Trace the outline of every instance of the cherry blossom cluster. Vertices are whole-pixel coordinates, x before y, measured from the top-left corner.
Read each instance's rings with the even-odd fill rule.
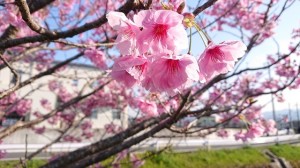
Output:
[[[124,160],[128,161],[126,162],[130,161],[131,165],[132,168],[138,168],[142,166],[142,165],[146,162],[140,159],[139,158],[137,154],[132,153],[131,154],[129,150],[123,150],[122,152],[118,153],[112,163],[112,166],[113,168],[117,168],[121,167],[122,161],[126,161]],[[125,160],[127,159],[127,156],[129,156],[129,160]],[[101,165],[98,167],[102,167]]]
[[[247,34],[249,33],[252,34],[260,33],[260,35],[256,41],[256,43],[260,43],[275,34],[274,30],[276,26],[276,20],[278,15],[275,12],[270,14],[268,13],[262,13],[262,8],[263,10],[266,6],[263,0],[254,0],[256,1],[248,0],[239,1],[235,0],[219,0],[210,9],[205,11],[206,14],[214,17],[213,22],[217,17],[216,21],[217,25],[214,25],[210,30],[224,30],[226,25],[233,28],[237,28],[237,24],[238,25],[243,28],[244,33]],[[278,0],[267,1],[269,2],[271,7],[275,6]],[[205,26],[209,24],[209,19],[205,19],[202,22]],[[265,17],[269,18],[267,21]]]
[[[280,87],[275,84],[269,88],[265,84],[264,80],[261,73],[256,73],[255,75],[245,74],[241,75],[232,85],[226,82],[219,83],[219,84],[214,86],[210,91],[209,96],[206,101],[202,102],[204,104],[212,104],[212,109],[222,109],[239,104],[240,107],[248,107],[242,110],[240,109],[234,109],[227,112],[214,114],[217,123],[230,122],[235,124],[244,125],[244,128],[238,132],[233,134],[233,133],[223,129],[218,130],[217,135],[224,138],[233,135],[237,141],[238,140],[247,141],[260,136],[276,132],[276,124],[274,120],[268,120],[264,119],[261,111],[263,107],[253,104],[249,106],[250,104],[256,102],[255,97],[248,98],[244,102],[245,95],[257,94],[258,93],[264,92],[269,89],[273,89]],[[257,83],[262,83],[262,85],[258,85]]]
[[[248,141],[249,139],[253,139],[259,137],[260,137],[267,134],[268,133],[274,133],[276,130],[276,124],[274,120],[269,120],[261,119],[256,122],[252,122],[248,129],[246,131],[242,131],[242,130],[235,134],[234,136],[236,140]]]
[[[21,116],[25,116],[27,114],[31,111],[32,100],[30,99],[25,99],[19,96],[15,93],[13,92],[8,96],[4,98],[0,99],[0,111],[6,112],[5,113],[5,115],[9,115],[14,112]]]
[[[116,41],[116,46],[122,56],[116,59],[112,69],[111,76],[118,81],[122,82],[125,86],[130,87],[136,84],[139,84],[151,92],[164,92],[173,95],[191,86],[195,82],[199,81],[204,82],[209,80],[221,73],[225,73],[233,69],[234,64],[236,60],[245,54],[246,47],[242,42],[236,41],[223,42],[219,44],[215,44],[210,40],[205,50],[198,59],[190,54],[181,54],[189,47],[188,37],[185,28],[186,22],[190,22],[194,23],[190,15],[183,15],[171,10],[159,10],[151,9],[141,11],[134,15],[132,20],[127,18],[122,12],[109,12],[107,15],[108,23],[118,34]],[[188,16],[188,18],[183,17]]]
[[[234,136],[236,140],[248,141],[261,136],[272,133],[275,133],[276,129],[276,123],[273,119],[268,120],[264,119],[261,113],[261,107],[257,106],[255,106],[248,108],[245,112],[233,118],[234,119],[230,122],[242,124],[245,126],[245,129],[242,129],[233,135]],[[220,129],[219,131],[218,129],[217,135],[221,137],[229,137],[232,133],[229,132],[224,129]],[[227,114],[220,114],[219,122],[221,122],[229,118],[233,117],[234,113],[229,113],[231,114],[225,113]]]

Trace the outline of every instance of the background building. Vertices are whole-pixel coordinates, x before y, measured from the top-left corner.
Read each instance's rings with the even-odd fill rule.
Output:
[[[51,91],[48,86],[49,81],[56,81],[64,85],[67,88],[65,89],[73,92],[76,91],[80,92],[83,87],[86,92],[91,90],[92,86],[97,78],[101,73],[96,67],[84,64],[76,64],[72,63],[74,64],[70,64],[62,70],[41,78],[17,91],[16,94],[21,97],[24,96],[27,98],[32,100],[32,107],[23,120],[31,120],[37,117],[33,114],[36,112],[43,114],[49,113],[46,109],[42,107],[41,102],[42,99],[47,99],[51,106],[51,109],[53,109],[61,103],[59,99],[56,94]],[[113,122],[115,124],[123,127],[127,127],[128,122],[128,118],[126,113],[116,110],[108,108],[104,108],[100,109],[92,109],[92,113],[90,117],[85,119],[91,121],[94,129],[104,129],[105,125]],[[35,62],[25,63],[27,62],[19,62],[11,65],[16,69],[20,76],[20,80],[24,81],[37,74],[41,72],[36,69],[39,65]],[[14,76],[8,68],[0,70],[0,89],[2,90],[6,89],[14,84],[16,80]],[[5,120],[2,120],[1,124],[4,128],[13,124],[17,121],[22,117],[15,113],[11,113]],[[59,123],[52,125],[45,121],[38,125],[40,126],[44,126],[47,128],[52,128],[54,129],[63,127],[65,125],[63,123]],[[85,87],[89,81],[90,83],[91,87]]]

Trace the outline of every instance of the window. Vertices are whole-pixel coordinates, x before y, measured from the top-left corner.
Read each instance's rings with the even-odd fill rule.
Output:
[[[13,112],[9,114],[4,117],[6,118],[1,121],[1,125],[4,127],[8,127],[15,124],[16,122],[20,121],[24,121],[25,118],[21,116],[15,112]]]
[[[119,110],[112,110],[112,119],[119,119],[117,120],[121,119],[121,114]]]
[[[60,107],[63,103],[63,102],[59,96],[57,96],[56,103],[56,108]]]
[[[100,83],[96,80],[97,81],[93,81],[90,85],[91,88],[96,88],[99,84]]]
[[[21,70],[16,70],[19,76],[20,82],[22,81],[22,75],[26,73],[25,72]],[[17,79],[15,75],[13,74],[12,73],[12,78],[10,83],[13,84],[15,84],[17,81]]]
[[[98,117],[98,109],[95,108],[91,110],[91,113],[90,118],[95,119],[99,118]]]
[[[18,120],[19,119],[13,118],[7,118],[2,121],[2,126],[4,127],[8,127],[15,124]]]
[[[74,87],[77,87],[79,82],[78,79],[73,79],[72,84]]]

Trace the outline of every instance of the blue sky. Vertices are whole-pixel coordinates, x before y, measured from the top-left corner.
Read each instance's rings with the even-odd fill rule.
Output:
[[[262,45],[254,48],[247,57],[240,67],[240,68],[251,67],[256,67],[266,65],[266,59],[269,54],[274,54],[277,52],[277,48],[276,44],[273,39],[274,38],[278,43],[280,47],[280,52],[284,53],[288,52],[288,48],[291,38],[291,33],[294,28],[300,27],[300,11],[299,13],[300,5],[300,1],[296,1],[291,8],[286,11],[281,18],[278,25],[275,30],[275,35],[271,38],[262,43]],[[275,101],[275,110],[283,110],[288,109],[290,103],[291,109],[295,110],[295,104],[299,102],[299,108],[300,106],[300,90],[287,90],[283,92],[286,102],[280,103]],[[214,42],[220,42],[228,40],[236,40],[236,37],[227,33],[221,32],[209,32]],[[204,49],[203,44],[197,34],[193,39],[192,53],[198,56]],[[264,96],[257,99],[259,104],[263,105],[267,104],[262,111],[264,112],[268,112],[272,111],[272,107],[270,101],[272,96],[268,95],[269,96]],[[188,5],[194,5],[199,1],[195,0],[187,0]],[[280,6],[285,2],[281,0],[276,6]],[[282,8],[276,7],[276,12]]]
[[[276,28],[274,37],[278,42],[281,48],[282,53],[283,52],[287,51],[288,46],[291,35],[292,29],[300,26],[300,11],[299,13],[300,5],[300,1],[296,1],[294,5],[286,12],[280,20],[278,27]],[[241,68],[250,67],[255,67],[265,65],[266,63],[265,61],[268,54],[273,54],[277,52],[276,44],[274,43],[273,39],[268,39],[261,45],[253,49],[241,66]],[[283,109],[287,109],[289,102],[294,108],[293,104],[297,103],[300,98],[294,95],[300,95],[300,90],[295,90],[293,91],[285,91],[284,93],[286,96],[286,102],[282,103],[276,103],[276,109],[279,110]],[[228,40],[237,40],[237,38],[227,33],[221,32],[210,32],[211,37],[216,43]],[[192,52],[197,58],[204,49],[203,43],[197,33],[193,38],[192,48]],[[56,57],[60,60],[73,55],[78,52],[74,51],[63,52],[59,52],[58,57]],[[270,96],[265,96],[262,98],[258,99],[260,104],[264,104],[270,101]],[[188,5],[195,5],[199,0],[187,0]],[[271,111],[271,104],[268,104],[262,111]],[[80,59],[76,62],[85,63],[89,63],[84,59]],[[278,2],[283,4],[283,1]],[[278,11],[281,8],[277,8]],[[277,4],[278,6],[281,4]]]

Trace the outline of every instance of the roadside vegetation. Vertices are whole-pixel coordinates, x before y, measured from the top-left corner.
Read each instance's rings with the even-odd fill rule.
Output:
[[[10,168],[23,167],[20,165],[20,161],[0,161],[0,168]],[[35,160],[28,161],[26,167],[29,168],[38,168],[47,162],[45,160],[41,160],[33,159]],[[18,165],[20,166],[17,166]]]
[[[285,159],[289,161],[293,167],[294,168],[300,168],[300,148],[299,146],[283,145],[277,145],[269,147],[270,151],[276,155],[276,156],[285,158]]]
[[[182,167],[187,168],[204,167],[215,168],[219,168],[246,167],[252,168],[257,167],[268,167],[269,159],[262,154],[259,149],[251,148],[242,148],[244,149],[224,150],[211,150],[213,151],[201,150],[196,152],[188,153],[171,153],[165,152],[150,158],[146,160],[146,162],[143,168],[154,168],[152,167],[161,168],[178,168]]]
[[[263,148],[256,148],[246,147],[248,148],[236,149],[212,150],[200,150],[196,152],[182,153],[177,153],[170,151],[165,151],[159,154],[149,157],[145,158],[145,163],[141,168],[196,168],[194,167],[203,168],[221,168],[233,168],[231,167],[240,168],[265,168],[269,167],[270,160],[262,152]],[[268,147],[269,150],[276,155],[284,158],[290,162],[294,168],[300,168],[300,147],[288,145],[276,145]],[[21,161],[0,161],[0,168],[15,168]],[[45,164],[46,160],[33,160],[27,163],[27,168],[37,168],[44,164]],[[121,165],[122,168],[129,168],[133,166],[125,159]],[[108,166],[113,159],[114,158],[110,158],[102,164]],[[146,153],[139,156],[144,157],[150,153]]]

